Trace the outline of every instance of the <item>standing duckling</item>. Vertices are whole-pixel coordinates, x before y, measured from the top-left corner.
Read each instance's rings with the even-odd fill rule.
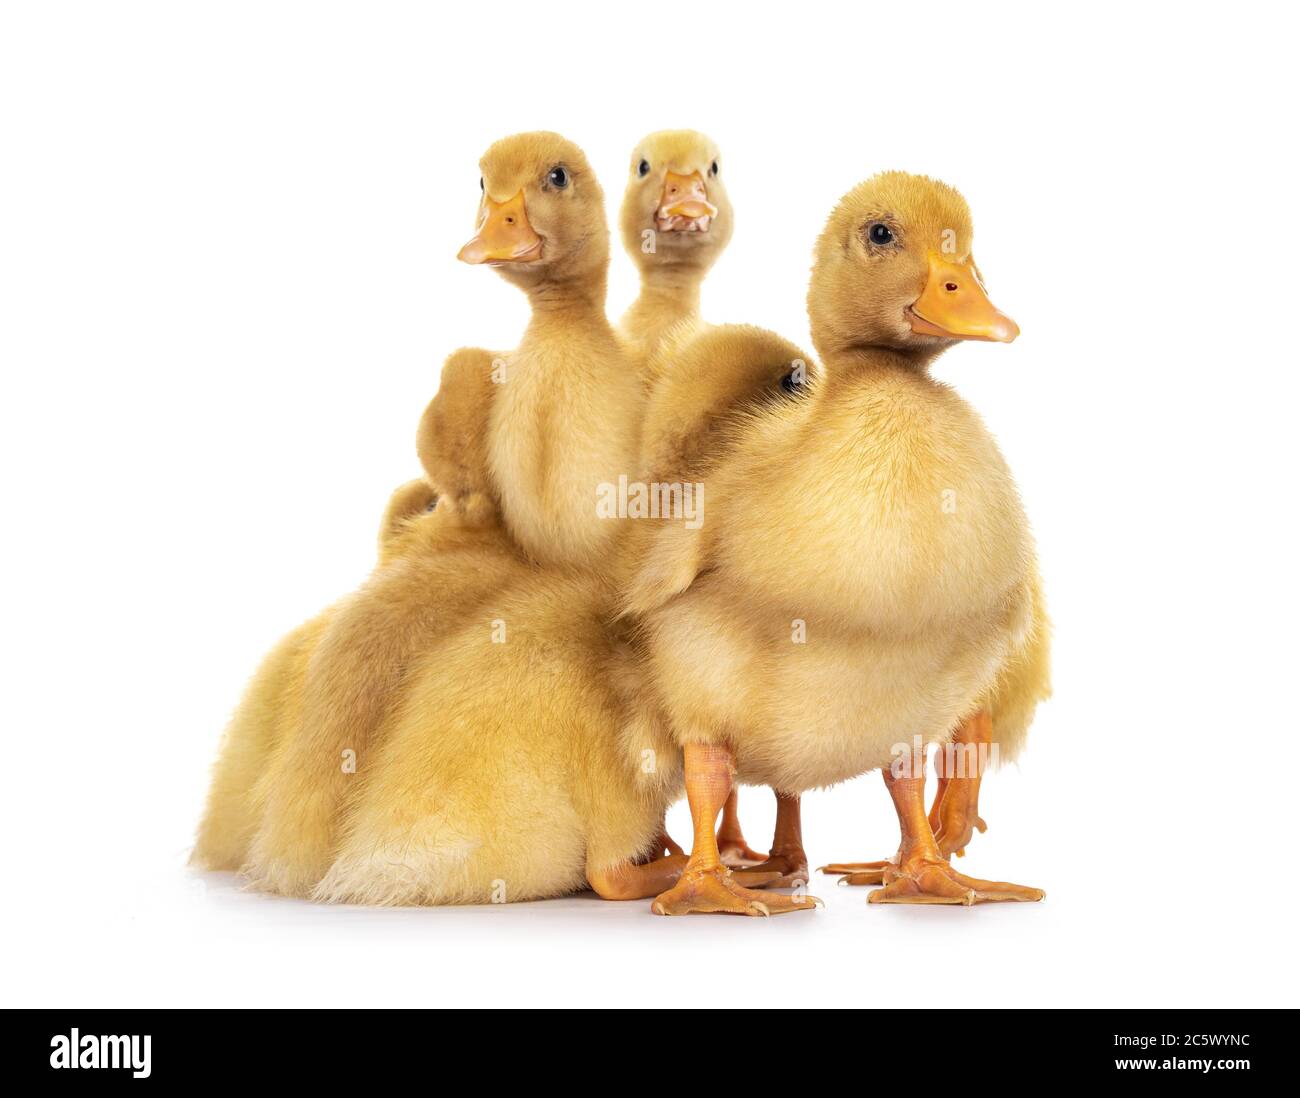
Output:
[[[729,325],[700,330],[685,324],[670,331],[661,341],[649,365],[649,375],[656,379],[649,394],[643,430],[641,466],[652,482],[672,484],[702,483],[734,442],[745,416],[805,396],[818,368],[809,355],[774,334],[755,327]],[[803,848],[799,796],[777,792],[777,819],[772,846],[765,856],[748,845],[739,820],[737,790],[733,788],[723,806],[717,836],[721,859],[729,868],[744,868],[771,877],[770,887],[798,886],[809,881],[808,862]],[[632,543],[644,547],[644,538]]]
[[[902,843],[871,902],[963,904],[1043,898],[1040,889],[968,878],[954,871],[937,845],[924,807],[924,759],[911,745],[949,742],[953,730],[973,718],[1034,637],[1036,574],[1032,540],[1013,480],[992,438],[970,406],[927,373],[933,358],[960,339],[1012,341],[1019,329],[989,302],[972,257],[970,211],[956,190],[924,177],[889,172],[863,183],[840,202],[818,242],[809,296],[813,337],[825,370],[804,398],[750,417],[711,480],[707,520],[696,530],[677,525],[661,530],[628,597],[628,609],[642,615],[656,685],[685,759],[685,780],[696,840],[683,878],[652,905],[658,914],[712,911],[748,914],[807,909],[798,896],[785,903],[738,886],[720,860],[712,825],[736,778],[794,794],[880,768],[899,817]]]
[[[663,337],[676,326],[699,324],[701,283],[727,246],[733,232],[733,211],[721,175],[720,153],[714,141],[693,130],[667,130],[649,134],[633,150],[629,178],[621,208],[620,224],[624,247],[640,271],[640,293],[620,321],[618,332],[628,343],[637,361],[648,371]]]
[[[705,431],[693,430],[721,412],[720,399],[742,401],[750,395],[748,388],[725,384],[736,379],[726,374],[723,385],[653,387],[674,364],[671,356],[660,353],[670,339],[678,345],[702,323],[700,305],[702,283],[731,240],[734,223],[733,208],[722,179],[720,150],[711,138],[694,130],[664,130],[647,135],[635,146],[620,214],[620,225],[625,250],[640,272],[640,292],[620,321],[617,331],[627,344],[656,403],[660,425],[671,422],[676,429],[672,444],[703,443]],[[763,863],[764,856],[750,848],[740,826],[736,790],[732,792],[723,809],[718,838],[725,864],[737,868]]]

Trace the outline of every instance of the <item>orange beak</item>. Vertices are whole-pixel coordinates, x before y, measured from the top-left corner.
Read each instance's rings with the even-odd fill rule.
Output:
[[[681,175],[670,170],[666,172],[660,205],[656,212],[657,227],[662,231],[682,230],[695,231],[706,231],[711,218],[717,215],[718,209],[707,200],[707,190],[701,173],[697,171],[689,175]]]
[[[505,202],[497,202],[485,195],[481,203],[478,232],[458,253],[458,259],[471,264],[518,262],[531,262],[540,259],[543,241],[530,226],[526,213],[523,190]]]
[[[1009,343],[1019,335],[1019,328],[1013,320],[995,308],[985,293],[972,262],[960,264],[943,259],[931,253],[929,274],[925,288],[910,310],[911,327],[914,332],[948,338],[1004,342]]]

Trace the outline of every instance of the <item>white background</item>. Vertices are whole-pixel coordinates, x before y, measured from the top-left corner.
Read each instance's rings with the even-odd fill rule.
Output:
[[[6,1005],[441,1004],[1295,1005],[1296,461],[1294,30],[1280,5],[817,5],[506,4],[6,4],[0,17],[0,339],[3,353],[4,897]],[[487,271],[455,263],[478,202],[477,157],[495,137],[530,128],[556,128],[585,147],[615,211],[633,143],[648,130],[682,125],[716,137],[738,221],[733,244],[705,287],[707,319],[758,322],[808,344],[803,302],[812,239],[839,195],[877,169],[932,172],[964,190],[977,218],[976,252],[995,302],[1023,326],[1014,346],[958,346],[937,367],[985,416],[1018,476],[1037,534],[1056,629],[1056,698],[1040,712],[1023,765],[990,778],[967,871],[1046,887],[1044,905],[867,909],[864,894],[814,877],[828,910],[770,920],[652,918],[647,901],[613,906],[586,897],[506,908],[380,911],[322,908],[240,892],[230,879],[196,877],[184,865],[220,733],[247,677],[277,637],[365,577],[388,490],[417,472],[412,435],[444,355],[461,344],[513,345],[527,316],[523,296]],[[878,775],[805,798],[806,841],[813,862],[888,855],[897,834]],[[750,841],[765,845],[772,799],[759,789],[741,797]],[[635,293],[628,260],[615,250],[609,305],[617,315]]]

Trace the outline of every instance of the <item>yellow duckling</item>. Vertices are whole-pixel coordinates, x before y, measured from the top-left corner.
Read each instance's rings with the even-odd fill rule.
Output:
[[[640,272],[640,293],[621,319],[617,330],[639,365],[648,388],[673,364],[672,356],[660,353],[669,336],[677,347],[702,323],[700,309],[701,284],[732,238],[734,212],[721,175],[721,154],[714,140],[694,130],[664,130],[645,136],[634,149],[619,218],[624,247]],[[692,386],[671,385],[658,391],[654,418],[679,425],[702,424],[728,407],[723,401],[743,398],[748,392],[698,379]],[[749,847],[739,821],[735,790],[724,805],[718,840],[725,863],[736,868],[761,864],[765,857]],[[676,444],[706,445],[707,432],[684,429],[671,437]],[[656,470],[659,466],[643,463],[642,470]]]
[[[260,799],[273,754],[300,721],[308,663],[335,610],[331,607],[289,634],[272,650],[254,675],[224,735],[192,858],[194,864],[213,870],[237,870],[245,863],[263,811]],[[380,526],[379,558],[381,565],[403,549],[434,502],[434,493],[427,483],[417,479],[394,491]]]
[[[481,351],[468,354],[480,367],[467,399],[486,391],[480,369],[489,364],[493,391],[486,419],[486,455],[493,488],[509,531],[529,556],[540,563],[598,567],[607,561],[622,524],[602,519],[596,504],[601,485],[615,484],[635,468],[644,395],[635,369],[604,314],[609,252],[603,193],[581,149],[558,135],[544,132],[517,135],[494,143],[481,160],[483,190],[477,235],[459,252],[462,261],[488,264],[530,296],[532,317],[517,349],[493,362]]]
[[[632,154],[630,174],[621,208],[620,224],[624,247],[640,271],[640,293],[620,321],[618,332],[628,343],[637,362],[649,365],[663,337],[676,326],[699,324],[701,283],[727,246],[733,231],[733,210],[722,179],[719,147],[708,137],[691,129],[653,132],[638,143]]]
[[[992,438],[970,406],[927,373],[933,359],[958,339],[1013,340],[1019,329],[989,303],[972,257],[970,211],[956,190],[924,177],[890,172],[863,183],[840,202],[818,243],[808,298],[813,337],[825,368],[804,399],[768,407],[748,419],[710,479],[707,519],[694,530],[683,524],[660,529],[627,600],[628,610],[641,614],[656,686],[685,757],[685,780],[695,826],[695,845],[683,878],[652,905],[661,914],[709,911],[756,913],[808,909],[807,898],[763,895],[738,886],[721,862],[712,825],[736,778],[794,794],[880,768],[900,819],[902,845],[871,902],[959,903],[1042,899],[1040,889],[963,877],[948,864],[935,840],[924,806],[924,754],[912,746],[948,742],[954,729],[973,719],[1019,662],[1028,682],[1040,608],[1032,540],[1014,483]],[[1027,722],[1038,686],[1020,689],[1017,722]],[[1024,729],[1004,730],[1013,749]]]

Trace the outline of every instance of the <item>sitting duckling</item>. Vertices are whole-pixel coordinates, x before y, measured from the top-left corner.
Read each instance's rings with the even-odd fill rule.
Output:
[[[300,719],[309,660],[335,612],[331,607],[292,632],[273,649],[254,675],[224,735],[191,862],[210,870],[238,870],[245,863],[262,814],[261,793],[274,755]],[[379,559],[381,566],[401,551],[417,521],[434,507],[434,492],[424,480],[415,480],[394,491],[381,523],[379,537]]]
[[[968,878],[953,870],[936,843],[924,806],[924,755],[915,758],[911,744],[944,743],[988,699],[1034,635],[1036,577],[1032,541],[1013,480],[991,436],[968,404],[927,374],[932,359],[959,339],[1011,341],[1019,329],[989,302],[971,255],[970,211],[956,190],[924,177],[886,172],[852,190],[832,214],[817,246],[808,302],[813,336],[825,369],[803,398],[748,416],[711,480],[708,519],[695,530],[679,524],[660,529],[626,601],[628,611],[640,614],[658,692],[684,756],[685,781],[695,827],[695,845],[682,879],[652,905],[657,914],[710,911],[752,914],[808,909],[811,904],[754,892],[737,884],[720,860],[712,825],[736,778],[794,794],[881,768],[901,824],[901,850],[870,902],[963,904],[1044,898],[1040,889]]]
[[[649,369],[663,336],[678,326],[699,324],[701,282],[728,245],[733,229],[733,211],[721,176],[720,153],[714,141],[692,130],[668,130],[650,134],[639,142],[632,154],[630,174],[621,209],[620,224],[625,249],[641,272],[640,294],[621,319],[618,330],[643,368]]]

